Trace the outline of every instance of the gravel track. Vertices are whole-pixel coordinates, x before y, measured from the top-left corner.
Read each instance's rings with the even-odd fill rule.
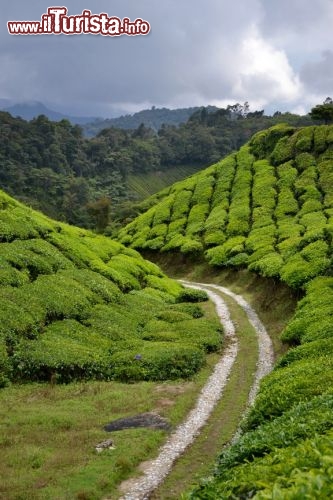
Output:
[[[216,310],[224,329],[224,335],[226,342],[222,357],[216,365],[212,374],[201,391],[195,407],[189,414],[184,423],[178,426],[161,449],[157,458],[149,462],[142,477],[128,482],[129,487],[120,500],[143,500],[148,499],[150,494],[157,488],[170,471],[174,462],[194,440],[209,417],[213,409],[220,398],[227,383],[231,369],[236,359],[238,351],[238,343],[234,325],[231,320],[228,308],[221,296],[214,292],[213,289],[232,297],[245,311],[250,322],[256,331],[258,338],[259,354],[255,378],[249,394],[248,405],[252,404],[258,389],[261,378],[269,372],[273,365],[273,351],[271,341],[263,325],[255,312],[247,302],[240,296],[221,286],[181,281],[184,286],[196,289],[205,290],[210,298],[215,304]]]

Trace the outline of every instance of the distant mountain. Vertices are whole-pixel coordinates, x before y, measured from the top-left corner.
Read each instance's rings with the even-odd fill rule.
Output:
[[[129,114],[114,118],[102,120],[98,119],[92,123],[88,123],[83,126],[84,131],[86,136],[95,136],[103,129],[113,127],[124,129],[137,129],[142,123],[146,126],[156,131],[160,129],[163,124],[176,126],[187,121],[193,113],[201,109],[201,107],[194,107],[174,109],[162,108],[155,108],[154,106],[150,109],[143,110],[132,115]],[[206,109],[208,113],[215,112],[219,109],[214,106],[207,106]]]
[[[51,121],[60,121],[63,119],[68,119],[72,123],[81,125],[92,122],[92,121],[97,119],[93,117],[75,117],[68,115],[66,115],[48,108],[42,103],[38,101],[32,101],[24,102],[13,104],[9,101],[5,99],[0,99],[0,107],[3,111],[7,111],[14,117],[18,116],[26,120],[30,120],[40,115],[44,115],[48,117]]]

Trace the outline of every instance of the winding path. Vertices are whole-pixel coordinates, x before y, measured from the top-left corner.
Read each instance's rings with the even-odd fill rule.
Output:
[[[269,373],[273,365],[273,350],[271,340],[256,313],[243,297],[235,294],[228,289],[217,285],[204,284],[181,281],[184,286],[196,289],[205,290],[215,305],[217,314],[223,326],[226,345],[220,360],[215,366],[214,371],[201,391],[195,407],[189,414],[184,422],[171,435],[165,444],[160,450],[158,457],[150,462],[143,476],[132,482],[130,489],[122,496],[120,500],[142,500],[147,499],[169,473],[175,461],[194,440],[209,417],[216,404],[221,397],[228,380],[232,367],[237,357],[238,349],[238,342],[234,325],[231,320],[228,308],[222,297],[213,290],[231,297],[241,306],[246,313],[249,321],[257,333],[259,353],[256,373],[248,398],[249,406],[253,403],[262,377]]]

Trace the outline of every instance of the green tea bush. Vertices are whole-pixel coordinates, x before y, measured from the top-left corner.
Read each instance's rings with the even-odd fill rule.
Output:
[[[237,236],[228,239],[224,244],[214,247],[206,251],[206,256],[210,264],[216,266],[221,266],[226,265],[228,259],[240,253],[244,252],[244,246],[246,239],[244,236]]]
[[[302,440],[297,444],[281,449],[277,449],[266,455],[258,458],[249,463],[245,463],[235,467],[220,470],[218,474],[195,489],[189,497],[193,499],[236,498],[254,498],[258,500],[275,499],[331,498],[333,492],[331,478],[331,457],[333,450],[333,432],[331,430],[321,435],[315,435],[311,438]]]
[[[291,189],[287,188],[282,188],[278,194],[278,199],[275,214],[278,219],[282,218],[289,215],[296,215],[299,209],[298,203]]]
[[[210,232],[210,231],[205,234],[204,239],[205,246],[208,248],[212,246],[221,245],[226,241],[226,236],[224,232],[223,231],[215,230],[217,231]]]
[[[128,350],[113,354],[111,355],[112,379],[128,382],[140,380],[151,380],[151,381],[172,379],[187,378],[191,376],[199,370],[204,361],[204,355],[203,351],[195,347],[188,345],[178,345],[171,342],[143,342],[139,349]]]
[[[176,298],[180,296],[182,292],[183,288],[180,284],[173,280],[165,276],[161,277],[153,275],[149,275],[145,276],[145,285],[151,287],[167,293],[171,296]]]
[[[276,252],[270,250],[266,250],[266,254],[259,258],[258,257],[254,260],[252,257],[248,258],[248,262],[252,261],[247,268],[251,271],[256,271],[261,275],[265,277],[270,277],[275,278],[279,277],[282,265],[283,265],[283,260],[281,256]]]
[[[162,248],[164,246],[165,242],[165,238],[162,236],[146,240],[142,246],[143,249],[158,250]]]
[[[308,342],[318,339],[329,338],[333,338],[333,313],[332,309],[333,297],[333,278],[329,277],[317,277],[306,286],[306,296],[298,303],[295,316],[288,324],[281,336],[282,340],[293,343]]]
[[[295,136],[287,137],[289,136],[285,136],[279,139],[274,148],[270,156],[270,160],[273,165],[278,165],[288,161],[293,158],[295,149],[294,142],[295,144]]]
[[[245,242],[245,247],[247,251],[254,252],[262,247],[273,246],[276,240],[276,226],[272,225],[262,227],[258,228],[252,230],[247,238]]]
[[[66,318],[80,319],[86,317],[87,310],[96,302],[96,298],[95,294],[83,285],[75,280],[63,274],[58,274],[50,276],[39,276],[36,281],[29,285],[25,285],[21,290],[26,293],[32,294],[44,308],[46,312],[47,321],[51,321]]]
[[[98,298],[107,303],[112,302],[118,302],[121,298],[122,295],[117,285],[106,278],[90,270],[86,269],[70,269],[72,270],[60,271],[60,275],[64,275],[64,276],[76,281],[95,294],[96,294],[96,301],[98,301]]]
[[[267,226],[273,225],[274,223],[273,214],[273,210],[260,206],[262,207],[255,207],[252,212],[252,224],[251,228],[252,230],[261,228]]]
[[[299,132],[296,133],[296,137],[295,148],[296,152],[308,152],[312,150],[313,144],[313,129],[312,127],[302,128]]]
[[[325,394],[313,398],[309,401],[303,402],[296,405],[291,409],[285,412],[283,415],[261,425],[254,430],[246,433],[232,446],[228,448],[220,455],[217,466],[219,470],[234,467],[240,464],[252,461],[258,457],[262,457],[278,448],[283,448],[292,445],[304,439],[314,437],[318,432],[322,434],[333,427],[333,394]]]
[[[191,201],[192,205],[199,204],[209,204],[213,193],[213,187],[215,183],[215,178],[211,175],[204,175],[206,176],[199,177],[193,193],[193,196]]]
[[[226,228],[226,232],[227,236],[232,237],[234,236],[247,234],[250,228],[250,222],[249,224],[250,216],[250,211],[249,202],[244,202],[231,207],[230,206],[229,218],[228,223]]]
[[[210,208],[208,204],[198,203],[192,207],[189,213],[187,225],[186,230],[186,235],[189,236],[202,233],[204,229],[204,225]]]
[[[264,207],[273,210],[275,207],[275,203],[276,192],[275,187],[276,181],[274,169],[267,160],[260,160],[254,163],[253,168],[255,173],[254,175],[252,191],[253,207]]]
[[[51,381],[53,377],[58,382],[68,382],[79,379],[110,379],[110,358],[108,352],[109,342],[106,338],[95,333],[73,320],[57,321],[48,327],[38,340],[31,341],[21,341],[13,357],[15,375],[18,379],[39,380]]]
[[[277,186],[279,190],[283,190],[285,188],[292,188],[294,185],[298,174],[297,169],[294,168],[293,164],[294,163],[290,161],[278,166],[277,169],[278,178],[277,182]]]
[[[179,303],[169,306],[169,310],[182,312],[187,314],[194,318],[200,318],[204,316],[203,309],[202,311],[201,307],[194,303]]]
[[[153,227],[157,226],[158,225],[167,223],[170,221],[171,213],[171,208],[174,202],[174,195],[171,195],[165,199],[156,206],[156,208],[153,221]]]
[[[229,203],[229,199],[231,188],[235,173],[236,165],[235,155],[230,155],[219,163],[217,169],[217,178],[213,194],[212,201],[212,208],[223,206],[223,208],[227,208]]]
[[[318,167],[319,175],[319,185],[324,195],[324,206],[327,208],[333,207],[333,161],[324,161],[319,163]]]
[[[227,211],[223,208],[220,207],[222,206],[216,206],[216,207],[212,209],[210,213],[205,222],[204,227],[206,233],[212,231],[218,230],[222,230],[224,228],[226,219],[227,219]]]
[[[177,302],[203,302],[208,300],[208,296],[206,292],[202,290],[193,289],[187,288],[186,288],[181,291],[179,295],[178,294]]]
[[[153,239],[157,237],[162,237],[163,239],[166,235],[168,231],[168,227],[167,224],[163,223],[161,224],[157,224],[152,227],[149,234],[148,235],[148,239]]]
[[[172,208],[171,221],[174,221],[187,215],[190,209],[190,204],[192,196],[192,192],[191,191],[183,190],[185,191],[181,191],[176,195],[174,203]]]
[[[267,130],[258,133],[253,136],[249,143],[251,151],[258,159],[262,159],[270,155],[281,138],[291,136],[295,131],[295,129],[285,124],[280,124],[275,126],[274,126]]]
[[[304,170],[308,169],[308,168],[316,165],[316,160],[314,156],[312,154],[308,153],[301,153],[296,155],[295,159],[295,163],[299,172],[301,172]],[[304,129],[307,130],[309,129]]]
[[[186,320],[191,319],[192,319],[192,316],[187,313],[183,311],[179,311],[172,309],[167,309],[157,314],[157,319],[168,322],[169,323],[175,323]]]
[[[42,216],[36,219],[33,213],[24,207],[19,205],[10,206],[4,211],[0,211],[0,242],[9,242],[15,239],[26,239],[37,238],[41,235],[47,234],[51,229],[50,225],[44,220]],[[0,197],[4,197],[2,193]]]
[[[164,252],[176,250],[179,250],[182,246],[182,245],[188,241],[188,240],[184,235],[180,234],[176,235],[176,234],[162,247],[161,251]]]
[[[30,278],[27,270],[20,271],[10,265],[7,261],[0,257],[0,286],[8,286],[19,287],[26,283],[30,281]]]
[[[188,238],[184,238],[184,240],[180,248],[181,253],[186,255],[187,254],[197,255],[202,254],[203,250],[203,246],[201,242],[197,240]]]
[[[325,150],[327,146],[326,137],[327,137],[328,127],[324,125],[322,126],[318,126],[314,128],[314,138],[313,136],[314,142],[313,140],[314,149],[315,153],[319,154],[325,151]]]
[[[282,369],[276,369],[262,381],[259,393],[257,397],[255,406],[251,408],[244,425],[244,430],[252,429],[265,422],[274,419],[293,407],[297,403],[307,401],[326,392],[328,387],[332,387],[333,381],[333,359],[326,356],[323,356],[318,358],[309,360],[305,359],[293,362],[291,365]]]
[[[281,279],[287,283],[290,287],[295,288],[301,287],[311,279],[319,275],[324,274],[330,265],[330,261],[327,256],[328,246],[324,241],[317,241],[307,245],[301,252],[291,256],[281,270]]]
[[[298,195],[300,195],[307,191],[310,187],[316,187],[317,174],[317,170],[315,166],[310,166],[302,171],[302,172],[297,179],[296,179],[294,184],[296,193]]]
[[[277,367],[275,368],[287,366],[294,362],[299,360],[304,359],[318,358],[324,356],[328,356],[328,357],[333,355],[333,334],[332,337],[327,339],[321,339],[314,341],[309,342],[300,346],[295,347],[289,350],[278,362],[275,366]]]
[[[291,238],[297,238],[301,236],[304,232],[305,228],[301,224],[297,223],[293,217],[287,216],[277,222],[277,233],[280,241]]]
[[[173,238],[178,236],[182,234],[184,230],[187,223],[187,217],[183,217],[171,222],[168,227],[168,232],[166,238],[169,241]]]

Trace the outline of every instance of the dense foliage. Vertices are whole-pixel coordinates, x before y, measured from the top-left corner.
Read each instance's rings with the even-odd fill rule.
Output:
[[[133,114],[122,115],[122,116],[109,119],[97,119],[93,122],[87,123],[82,127],[86,136],[91,137],[97,135],[102,130],[106,128],[132,129],[136,129],[143,123],[145,127],[150,128],[157,132],[163,125],[170,125],[177,126],[182,123],[186,123],[192,114],[199,110],[199,107],[180,108],[176,109],[160,108],[154,106],[150,109],[142,110]],[[206,109],[211,112],[217,111],[218,107],[210,106]]]
[[[145,260],[135,251],[105,237],[61,223],[57,223],[15,201],[0,191],[0,387],[12,380],[42,380],[67,382],[78,379],[158,380],[191,376],[202,366],[206,352],[217,350],[222,342],[218,324],[204,318],[199,305],[190,302],[208,298],[189,293],[176,282],[166,277],[157,266]]]
[[[42,115],[28,122],[0,111],[0,186],[7,192],[22,201],[56,219],[83,227],[96,228],[102,232],[110,220],[123,219],[133,212],[132,203],[185,176],[208,164],[216,161],[241,145],[255,132],[283,119],[293,122],[309,123],[310,118],[287,115],[264,117],[261,112],[244,115],[241,109],[218,110],[214,113],[208,113],[206,108],[199,109],[185,125],[164,125],[158,133],[140,123],[133,131],[110,128],[100,131],[97,137],[87,139],[83,137],[82,129],[66,120],[52,122]],[[99,214],[88,209],[93,204],[101,200],[109,200],[110,218],[101,225]],[[147,182],[151,184],[149,194],[141,185]]]
[[[243,434],[234,444],[223,451],[216,466],[215,474],[200,484],[191,494],[192,499],[239,498],[273,499],[329,498],[333,497],[332,476],[333,432],[333,279],[332,275],[333,251],[333,126],[319,126],[296,129],[287,125],[279,125],[257,134],[236,153],[203,171],[159,193],[145,203],[150,208],[121,231],[119,235],[120,241],[135,248],[203,255],[211,265],[223,267],[245,267],[264,276],[282,280],[301,295],[295,315],[282,334],[282,339],[294,346],[279,361],[272,373],[263,380],[258,397],[243,423]]]

